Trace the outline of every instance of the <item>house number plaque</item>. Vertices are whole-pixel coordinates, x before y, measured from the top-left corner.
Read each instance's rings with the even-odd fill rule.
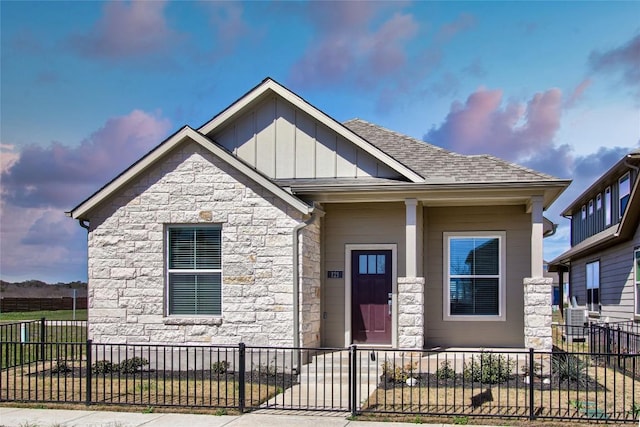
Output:
[[[327,278],[332,279],[339,279],[343,278],[343,271],[328,271],[327,274]]]

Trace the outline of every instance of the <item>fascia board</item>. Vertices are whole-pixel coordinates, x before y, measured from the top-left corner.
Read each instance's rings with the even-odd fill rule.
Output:
[[[629,238],[633,236],[637,230],[639,221],[638,220],[640,216],[640,178],[637,178],[632,192],[631,192],[627,207],[622,218],[621,219],[618,234],[624,238]]]
[[[199,144],[230,165],[299,211],[304,214],[310,214],[313,208],[275,184],[265,177],[216,145],[207,138],[190,127],[186,126],[179,131],[97,192],[68,213],[73,219],[82,219],[89,211],[109,197],[161,158],[167,153],[188,138]]]
[[[446,193],[464,193],[472,191],[468,197],[473,197],[473,194],[479,195],[483,193],[503,193],[508,198],[513,197],[516,190],[519,197],[528,197],[544,193],[544,209],[548,208],[555,199],[564,191],[571,181],[565,180],[555,180],[553,181],[518,182],[466,183],[432,184],[416,183],[385,183],[358,185],[352,184],[342,185],[338,184],[316,185],[289,185],[294,194],[304,194],[313,195],[317,194],[366,193],[372,192],[394,194],[405,193],[411,197],[420,197],[425,194],[432,195]]]
[[[605,172],[585,190],[568,205],[561,213],[562,216],[570,216],[577,207],[583,205],[585,201],[594,196],[596,188],[602,188],[602,182],[607,181],[622,174],[625,170],[626,163],[629,159],[637,163],[640,159],[640,155],[636,153],[632,153],[625,156]]]
[[[198,129],[199,134],[207,135],[217,128],[222,126],[230,119],[266,92],[270,90],[289,102],[302,111],[306,113],[369,154],[413,182],[424,182],[424,178],[416,173],[354,133],[343,125],[335,120],[292,92],[271,79],[268,79],[248,93],[210,121]]]
[[[184,140],[188,132],[188,126],[185,126],[162,143],[138,161],[91,196],[70,211],[68,215],[75,219],[82,219],[85,214],[102,202],[135,177],[162,157],[177,145]]]
[[[588,238],[564,252],[553,260],[549,262],[549,265],[567,264],[573,260],[610,246],[616,242],[618,237],[618,226],[614,225]]]

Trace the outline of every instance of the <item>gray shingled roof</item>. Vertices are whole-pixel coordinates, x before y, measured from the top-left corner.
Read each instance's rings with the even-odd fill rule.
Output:
[[[427,182],[450,183],[527,182],[558,180],[555,177],[514,164],[489,155],[461,155],[405,135],[387,129],[360,119],[353,119],[343,123],[346,127],[376,147],[394,158],[425,178]]]

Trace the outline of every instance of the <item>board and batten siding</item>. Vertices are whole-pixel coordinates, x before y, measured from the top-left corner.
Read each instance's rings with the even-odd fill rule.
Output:
[[[425,344],[427,348],[436,346],[449,347],[483,347],[489,342],[495,347],[522,347],[524,343],[524,292],[523,279],[531,275],[531,215],[526,213],[524,206],[490,206],[486,207],[424,207],[424,237],[425,247],[424,256],[425,276]],[[463,321],[443,321],[443,292],[445,288],[443,258],[443,232],[506,231],[506,321],[467,322]]]
[[[396,172],[307,114],[297,109],[287,101],[277,96],[269,96],[259,102],[245,114],[224,128],[207,136],[267,176],[274,179],[315,178],[341,178],[372,177],[401,179],[400,175]]]
[[[326,213],[322,224],[324,268],[322,273],[323,289],[323,306],[324,318],[322,328],[322,345],[333,347],[340,347],[344,346],[345,316],[345,280],[344,273],[342,279],[327,279],[327,271],[343,271],[346,275],[345,256],[345,244],[397,244],[398,276],[402,277],[405,273],[405,203],[361,203],[359,204],[326,204],[322,206]]]
[[[570,277],[571,296],[576,296],[578,305],[585,306],[587,302],[586,293],[586,263],[600,260],[600,294],[601,308],[600,319],[614,322],[634,319],[634,300],[635,296],[633,271],[634,249],[640,246],[640,227],[638,227],[633,239],[600,252],[577,260],[573,260],[571,264]]]

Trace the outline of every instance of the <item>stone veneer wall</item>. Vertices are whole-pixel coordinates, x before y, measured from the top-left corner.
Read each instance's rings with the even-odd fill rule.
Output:
[[[320,240],[320,220],[317,218],[300,232],[301,238],[299,247],[300,253],[300,326],[301,332],[300,341],[300,345],[304,347],[320,347],[321,342],[320,338],[321,316],[321,283],[320,260],[321,253]]]
[[[240,342],[255,345],[289,346],[293,344],[292,281],[292,230],[303,219],[301,213],[195,143],[186,143],[176,148],[150,170],[130,183],[116,195],[91,214],[88,242],[89,266],[89,336],[97,343],[163,343],[236,344]],[[199,224],[203,223],[221,224],[223,261],[222,284],[222,316],[201,318],[165,317],[165,226],[169,224]],[[319,226],[311,226],[303,234],[302,245],[305,250],[303,266],[313,261],[317,265],[303,268],[303,303],[308,311],[304,316],[312,321],[305,329],[305,344],[314,342],[316,332],[319,328],[319,246]]]
[[[551,325],[552,321],[552,308],[551,304],[552,278],[534,277],[534,278],[524,278],[524,344],[526,348],[531,348],[542,351],[551,351],[553,346]]]
[[[398,337],[398,348],[422,349],[424,342],[424,289],[425,279],[422,277],[398,277]]]

